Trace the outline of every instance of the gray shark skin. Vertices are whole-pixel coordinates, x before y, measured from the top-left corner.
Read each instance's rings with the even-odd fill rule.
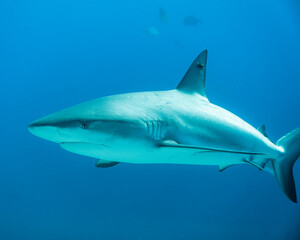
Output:
[[[207,50],[204,50],[194,61],[176,89],[167,91],[140,92],[116,95],[101,98],[77,105],[52,114],[31,123],[28,127],[29,131],[37,136],[59,144],[63,148],[71,152],[98,159],[96,163],[96,167],[110,167],[122,162],[144,164],[156,163],[175,164],[218,165],[220,172],[233,164],[248,164],[267,171],[274,174],[281,188],[290,200],[297,203],[297,198],[293,174],[293,166],[300,153],[300,127],[280,139],[276,144],[272,143],[265,133],[264,126],[256,129],[232,113],[209,102],[205,93],[205,81],[207,58]]]

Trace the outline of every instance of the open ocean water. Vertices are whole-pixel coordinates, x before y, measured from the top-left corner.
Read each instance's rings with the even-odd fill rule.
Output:
[[[266,125],[267,133],[273,142],[300,125],[300,4],[295,0],[242,1],[238,0],[145,1],[47,0],[0,0],[0,78],[1,130],[0,149],[1,153],[0,182],[0,240],[152,240],[203,240],[230,240],[234,239],[253,240],[300,240],[300,206],[288,200],[281,191],[274,176],[247,165],[234,166],[219,174],[217,166],[177,165],[150,165],[120,164],[114,167],[103,169],[96,168],[94,159],[70,153],[62,149],[56,144],[38,138],[29,133],[26,126],[33,120],[73,105],[100,97],[114,94],[139,91],[166,90],[175,88],[196,56],[204,49],[208,49],[206,92],[210,101],[236,114],[254,126]],[[300,163],[299,159],[294,168],[295,181],[300,193]]]

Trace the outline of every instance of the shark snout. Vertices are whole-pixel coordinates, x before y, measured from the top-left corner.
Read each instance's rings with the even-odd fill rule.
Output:
[[[60,133],[59,128],[50,124],[45,123],[37,121],[34,122],[28,125],[28,130],[34,135],[47,140],[55,142],[60,142]]]

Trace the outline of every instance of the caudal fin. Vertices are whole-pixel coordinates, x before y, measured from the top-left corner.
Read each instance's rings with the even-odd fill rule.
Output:
[[[277,145],[283,148],[283,154],[278,158],[273,160],[272,162],[276,178],[281,188],[288,198],[292,201],[296,203],[297,202],[297,198],[294,179],[293,174],[293,167],[295,162],[300,154],[300,127],[287,134],[283,137],[277,141]]]

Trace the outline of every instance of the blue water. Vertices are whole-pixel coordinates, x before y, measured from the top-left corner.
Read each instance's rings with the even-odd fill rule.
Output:
[[[119,240],[186,239],[190,240],[211,239],[300,240],[300,206],[289,201],[281,191],[274,177],[251,166],[235,166],[221,173],[213,166],[165,165],[139,165],[121,164],[104,170],[94,167],[95,160],[62,150],[59,146],[31,135],[25,128],[31,121],[69,106],[106,95],[128,92],[171,89],[176,86],[195,57],[205,48],[209,50],[207,71],[206,92],[210,101],[233,112],[254,126],[266,125],[268,135],[274,141],[300,125],[300,4],[293,0],[242,1],[238,0],[145,1],[47,0],[0,0],[0,89],[1,115],[0,220],[0,240],[40,239],[83,240]],[[183,19],[187,16],[194,16],[202,20],[196,27],[183,25]],[[296,184],[300,190],[300,161],[295,164],[294,171]],[[160,22],[159,15],[160,6],[168,15],[168,23]],[[161,33],[155,37],[145,30],[149,27],[154,27]]]

